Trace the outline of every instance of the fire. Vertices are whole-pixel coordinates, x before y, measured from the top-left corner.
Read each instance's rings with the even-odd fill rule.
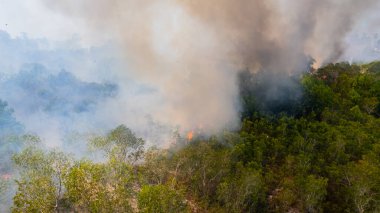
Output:
[[[187,138],[189,141],[193,139],[194,133],[195,132],[191,131],[187,133]]]
[[[312,64],[312,68],[316,70],[321,67],[321,60],[319,59],[315,59],[314,63]]]

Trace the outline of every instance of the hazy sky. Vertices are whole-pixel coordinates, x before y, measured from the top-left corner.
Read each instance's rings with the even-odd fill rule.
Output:
[[[22,33],[26,33],[31,38],[45,38],[53,40],[63,40],[68,39],[75,35],[79,36],[83,40],[88,44],[99,42],[99,37],[95,38],[88,33],[88,28],[84,22],[80,18],[56,12],[47,7],[45,3],[41,0],[0,0],[0,29],[6,31],[13,36],[18,36]],[[380,32],[380,20],[379,5],[365,15],[357,23],[356,29],[359,29],[364,32]],[[287,0],[277,0],[284,6],[289,5]],[[106,40],[110,38],[105,37],[101,39]]]
[[[120,39],[118,33],[114,31],[106,25],[103,25],[104,29],[93,30],[93,23],[91,23],[80,15],[76,14],[82,10],[89,10],[93,9],[82,7],[87,3],[75,3],[68,1],[73,6],[69,9],[75,8],[79,9],[74,12],[67,12],[68,9],[54,8],[52,0],[0,0],[0,30],[5,31],[13,37],[17,37],[25,35],[31,39],[45,39],[50,42],[60,41],[75,40],[75,48],[98,46],[116,39]],[[183,10],[173,4],[167,3],[172,1],[165,0],[156,4],[154,10],[157,10],[154,15],[155,35],[151,38],[156,40],[155,43],[158,49],[165,49],[165,45],[172,39],[170,35],[178,32],[180,28],[195,27],[188,21],[184,20]],[[369,9],[362,12],[356,19],[350,31],[346,36],[347,43],[346,48],[348,54],[343,54],[342,59],[349,60],[357,58],[360,60],[366,58],[358,55],[353,57],[352,54],[361,50],[357,43],[353,42],[353,35],[361,35],[365,33],[371,35],[380,32],[380,2],[371,5]],[[297,3],[287,0],[275,0],[280,6],[280,10],[285,10],[284,14],[290,13],[289,17],[291,17],[292,9]],[[106,9],[98,14],[99,18],[110,16]],[[162,55],[168,55],[168,51]],[[56,43],[50,43],[51,46]],[[103,26],[99,24],[99,28]],[[302,2],[303,0],[297,1]]]
[[[22,33],[26,33],[31,38],[46,38],[50,40],[63,40],[71,38],[72,36],[77,35],[83,39],[90,40],[91,37],[86,36],[86,30],[85,24],[78,19],[69,17],[63,14],[58,13],[46,7],[42,0],[0,0],[0,29],[4,30],[13,36],[18,36]]]

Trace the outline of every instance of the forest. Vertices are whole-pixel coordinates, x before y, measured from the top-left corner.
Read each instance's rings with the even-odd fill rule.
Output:
[[[95,135],[88,140],[88,148],[92,157],[75,158],[71,154],[58,149],[51,149],[43,146],[40,137],[23,133],[22,126],[12,118],[12,111],[4,101],[0,102],[0,161],[0,180],[1,200],[12,202],[11,212],[219,212],[380,212],[380,61],[366,64],[334,63],[294,76],[285,75],[279,79],[285,84],[277,89],[280,95],[267,97],[268,86],[266,78],[272,78],[261,73],[241,72],[239,80],[241,111],[241,125],[237,131],[225,131],[210,137],[203,136],[202,129],[196,130],[188,137],[175,133],[170,147],[165,149],[146,145],[145,141],[123,124],[104,134]]]

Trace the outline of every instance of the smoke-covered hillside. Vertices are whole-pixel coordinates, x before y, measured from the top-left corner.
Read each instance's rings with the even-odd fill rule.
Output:
[[[20,174],[17,178],[17,188],[12,209],[16,212],[53,211],[68,212],[72,211],[87,212],[337,212],[377,212],[380,208],[380,152],[380,61],[367,64],[352,64],[344,63],[330,64],[291,80],[300,92],[295,99],[291,96],[274,99],[260,95],[266,88],[261,74],[244,74],[241,83],[241,93],[244,100],[241,127],[238,131],[227,131],[209,138],[203,136],[201,131],[195,130],[185,138],[177,134],[170,148],[162,149],[144,146],[144,141],[123,124],[104,134],[99,134],[88,140],[88,145],[94,154],[102,154],[104,160],[100,162],[84,159],[74,159],[68,154],[60,151],[43,148],[42,144],[36,143],[28,146],[14,157],[14,162]]]
[[[380,212],[379,126],[380,106],[379,64],[380,56],[380,0],[248,0],[244,1],[224,0],[91,0],[69,1],[33,0],[0,0],[0,162],[0,212]]]
[[[117,93],[117,86],[114,84],[104,84],[85,82],[79,80],[72,74],[66,71],[62,71],[56,74],[51,74],[42,65],[34,64],[29,66],[25,65],[19,73],[6,79],[1,82],[0,91],[0,96],[13,106],[17,107],[17,111],[27,114],[32,114],[40,111],[52,115],[70,117],[74,114],[83,113],[92,111],[96,107],[97,103],[103,101],[107,98],[115,97]]]
[[[21,150],[21,145],[16,137],[24,134],[24,127],[14,118],[13,114],[13,110],[9,108],[6,102],[0,100],[0,161],[2,162],[0,168],[0,175],[10,172],[11,168],[12,168],[11,164],[11,158],[12,154],[16,153]]]

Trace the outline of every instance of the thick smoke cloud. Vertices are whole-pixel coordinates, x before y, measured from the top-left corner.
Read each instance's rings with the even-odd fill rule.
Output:
[[[140,136],[147,140],[147,144],[164,145],[170,144],[169,140],[176,127],[160,124],[149,114],[163,102],[156,89],[151,86],[142,84],[125,76],[119,80],[118,75],[125,69],[117,48],[113,43],[109,42],[101,46],[94,46],[90,48],[82,48],[77,38],[57,42],[53,42],[45,39],[32,39],[24,35],[17,37],[12,37],[4,31],[0,31],[0,45],[1,49],[0,68],[0,100],[6,101],[11,109],[13,109],[15,118],[24,125],[26,133],[37,134],[47,146],[52,147],[60,146],[65,150],[80,156],[86,155],[86,142],[91,134],[101,134],[122,123],[133,129]],[[5,130],[6,126],[0,126]]]
[[[157,94],[162,102],[147,112],[156,120],[165,124],[179,124],[184,130],[201,126],[207,131],[213,132],[236,124],[238,119],[238,101],[237,71],[248,69],[252,72],[262,71],[276,73],[296,74],[306,70],[312,58],[316,60],[315,66],[338,60],[344,52],[344,39],[360,17],[375,6],[376,0],[357,1],[353,0],[297,0],[293,1],[277,0],[264,1],[258,0],[235,1],[231,0],[166,0],[162,1],[120,0],[104,1],[106,0],[62,1],[44,0],[48,7],[65,15],[80,18],[87,23],[95,36],[111,36],[121,44],[127,65],[127,73],[133,73],[134,77],[157,90]],[[124,74],[120,73],[121,79]]]
[[[230,44],[233,56],[244,66],[257,65],[264,69],[276,72],[296,72],[305,61],[303,56],[309,56],[315,59],[320,64],[336,61],[345,50],[344,37],[350,32],[356,21],[369,12],[371,7],[375,6],[378,1],[372,0],[361,1],[349,0],[329,0],[315,1],[309,0],[283,1],[261,1],[257,0],[245,1],[216,0],[212,1],[179,1],[189,8],[191,14],[200,18],[212,29],[216,31],[218,35],[223,37],[223,44]]]
[[[3,3],[8,13],[29,9],[29,13],[16,19],[20,29],[40,23],[54,23],[54,27],[39,27],[27,33],[39,35],[53,34],[90,36],[53,43],[46,39],[30,39],[25,35],[14,37],[0,30],[0,99],[8,101],[10,107],[5,107],[5,102],[0,102],[1,113],[0,132],[0,154],[16,152],[19,148],[6,141],[5,135],[20,134],[31,131],[41,136],[49,146],[63,146],[64,150],[82,155],[88,134],[101,134],[121,123],[125,124],[151,144],[168,145],[173,132],[178,128],[180,133],[193,129],[201,128],[205,132],[211,134],[227,128],[236,128],[239,122],[239,75],[250,86],[261,83],[262,87],[258,88],[260,107],[264,108],[286,101],[295,101],[301,95],[295,82],[298,75],[308,69],[313,58],[315,67],[339,60],[372,60],[380,58],[380,39],[378,35],[371,37],[353,35],[362,17],[371,17],[368,23],[361,22],[359,28],[379,27],[379,4],[377,0],[231,0],[68,0],[64,1],[46,0],[34,0],[20,8],[20,3]],[[82,48],[81,44],[101,43],[105,39],[112,41],[100,47]],[[41,2],[51,10],[47,15],[40,15]],[[11,16],[2,21],[11,25],[15,18]],[[89,27],[73,32],[57,32],[82,27]],[[24,68],[19,70],[25,64],[37,63],[41,65]],[[3,160],[7,166],[11,159],[4,154]],[[52,15],[48,22],[43,18]],[[249,72],[259,74],[252,77]],[[8,171],[0,166],[0,171]],[[103,84],[104,80],[112,84]]]

